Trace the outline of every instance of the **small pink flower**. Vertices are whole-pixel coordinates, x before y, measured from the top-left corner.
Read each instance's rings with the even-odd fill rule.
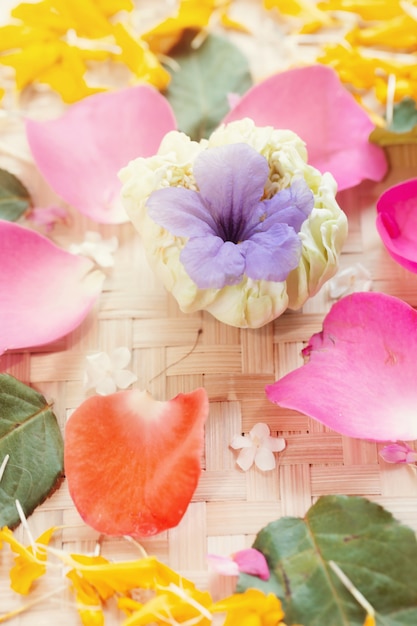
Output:
[[[269,580],[270,574],[268,565],[264,555],[259,551],[253,548],[237,551],[229,557],[225,557],[217,555],[207,555],[209,563],[217,573],[227,576],[238,576],[240,572],[259,577],[262,580]]]
[[[32,222],[36,226],[44,229],[48,233],[53,230],[53,227],[58,223],[64,223],[68,221],[68,214],[65,208],[57,206],[51,206],[43,208],[39,207],[31,209],[27,216],[28,221]]]
[[[381,449],[379,454],[386,462],[391,463],[417,463],[417,452],[411,448],[407,444],[403,444],[393,443],[395,444],[390,444]]]

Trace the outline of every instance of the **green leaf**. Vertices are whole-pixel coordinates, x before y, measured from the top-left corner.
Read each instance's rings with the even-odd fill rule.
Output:
[[[391,131],[399,133],[404,133],[413,129],[417,124],[417,114],[416,103],[411,97],[407,97],[393,107],[393,117],[392,122],[389,127]]]
[[[0,527],[7,525],[11,528],[16,527],[20,522],[15,503],[18,499],[27,517],[57,487],[63,475],[63,439],[55,415],[42,395],[8,374],[0,374],[0,465],[8,454],[9,456],[0,485]]]
[[[362,626],[365,618],[365,612],[342,583],[329,565],[329,561],[334,561],[376,611],[376,626],[415,626],[417,622],[417,541],[414,532],[401,524],[386,510],[364,498],[343,496],[327,496],[321,498],[309,510],[304,519],[286,517],[271,523],[258,534],[253,546],[265,555],[271,571],[271,578],[265,582],[253,576],[241,574],[239,578],[238,589],[242,593],[246,588],[255,586],[266,592],[273,592],[282,600],[286,624],[300,623],[304,626]]]
[[[175,113],[179,129],[197,141],[210,135],[229,111],[228,94],[243,94],[251,87],[252,83],[248,62],[238,48],[224,38],[209,34],[199,49],[192,49],[192,37],[188,34],[170,55],[178,65],[178,69],[166,68],[171,72],[172,79],[168,89],[165,94]]]
[[[30,194],[24,185],[20,182],[16,176],[0,168],[0,219],[11,221],[16,221],[27,211],[31,204]]]

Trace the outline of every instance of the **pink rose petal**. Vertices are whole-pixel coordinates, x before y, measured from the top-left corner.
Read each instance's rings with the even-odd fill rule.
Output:
[[[102,223],[122,223],[128,219],[119,197],[121,185],[117,175],[119,170],[134,158],[150,156],[156,152],[164,135],[176,127],[174,115],[166,99],[154,89],[146,84],[113,92],[95,94],[69,107],[63,115],[57,119],[41,122],[26,119],[26,131],[29,144],[38,168],[55,192],[68,203],[92,219]]]
[[[377,203],[377,219],[376,223],[379,234],[387,250],[393,259],[411,272],[417,273],[417,177],[396,185],[386,190],[380,197]]]
[[[46,344],[68,333],[81,323],[94,303],[101,290],[104,275],[100,272],[92,271],[93,263],[87,259],[70,254],[59,248],[44,236],[11,222],[0,220],[0,292],[1,296],[0,319],[0,355],[6,350],[26,348]]]
[[[391,444],[386,446],[380,451],[380,455],[386,462],[391,463],[417,463],[417,452],[411,448],[406,444]]]
[[[253,119],[256,125],[261,126],[271,125],[281,129],[289,129],[295,132],[306,142],[310,163],[322,172],[330,171],[337,181],[339,190],[355,186],[364,179],[381,180],[387,171],[387,164],[384,152],[380,147],[370,143],[368,138],[375,126],[365,111],[342,85],[333,69],[320,65],[314,65],[295,69],[276,74],[250,89],[224,119],[225,123],[248,117]]]
[[[337,432],[353,437],[379,441],[413,440],[417,438],[417,312],[402,300],[381,293],[366,292],[352,294],[341,299],[334,305],[324,320],[322,332],[312,336],[303,353],[310,361],[266,388],[267,398],[280,406],[296,410],[314,418]]]
[[[270,576],[269,568],[265,556],[259,550],[252,548],[247,549],[236,552],[232,557],[237,564],[240,572],[246,573],[258,577],[263,580],[269,580]]]

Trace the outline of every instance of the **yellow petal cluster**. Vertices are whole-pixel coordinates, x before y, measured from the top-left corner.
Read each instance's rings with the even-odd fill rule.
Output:
[[[375,112],[382,114],[387,101],[399,102],[405,97],[417,98],[417,0],[323,0],[317,3],[306,0],[263,0],[266,8],[276,7],[282,16],[296,16],[301,23],[300,33],[318,32],[320,38],[317,39],[320,51],[316,58],[317,62],[333,67],[343,83],[350,89],[357,100],[367,109],[370,102],[381,103],[374,107]],[[341,32],[339,40],[335,44],[335,33]],[[389,81],[393,87],[392,94],[388,87]],[[350,14],[350,20],[345,19],[346,14]],[[327,37],[330,43],[322,43]],[[381,124],[381,117],[375,117]]]
[[[16,555],[14,565],[10,572],[11,588],[18,593],[25,595],[28,594],[34,581],[42,576],[46,573],[46,560],[47,556],[45,548],[49,543],[53,534],[56,529],[52,527],[43,533],[37,540],[34,546],[25,547],[17,540],[11,530],[4,526],[0,531],[0,549],[4,541],[9,544],[11,549]]]
[[[279,14],[292,18],[296,18],[301,24],[297,30],[301,33],[311,33],[315,32],[324,26],[330,26],[335,22],[328,14],[317,7],[317,3],[313,0],[264,0],[264,7],[269,10],[275,8],[278,10]]]
[[[244,26],[230,17],[228,12],[233,0],[180,0],[176,13],[169,17],[153,28],[144,33],[142,37],[150,46],[155,53],[168,53],[171,48],[178,43],[186,29],[194,30],[198,31],[206,29],[210,26],[211,22],[217,19],[224,27],[242,31],[247,31]]]
[[[225,626],[286,626],[282,621],[284,616],[280,600],[273,594],[266,595],[259,590],[251,589],[242,594],[235,594],[219,602],[214,602],[209,592],[199,590],[193,583],[153,557],[149,556],[130,561],[112,562],[101,556],[71,554],[50,546],[50,541],[56,529],[52,528],[43,533],[29,548],[22,545],[8,528],[4,527],[0,532],[0,550],[6,542],[17,556],[10,574],[12,589],[21,594],[28,594],[35,580],[46,573],[49,556],[54,557],[53,567],[60,563],[64,566],[82,624],[86,626],[104,626],[103,608],[107,600],[115,596],[119,608],[125,616],[121,626],[138,626],[152,624],[170,624],[174,626],[182,624],[194,624],[204,626],[212,625],[214,613],[225,614]],[[0,623],[16,615],[16,610],[8,614],[0,614]],[[144,599],[140,601],[132,597],[132,592],[143,591]],[[34,606],[32,601],[27,607]]]
[[[16,84],[18,91],[33,83],[45,83],[60,94],[64,102],[71,103],[94,93],[105,90],[106,86],[87,84],[86,73],[92,68],[92,62],[114,62],[126,65],[132,74],[132,81],[145,81],[162,90],[167,86],[170,77],[146,42],[133,33],[128,33],[128,28],[117,18],[120,11],[131,11],[134,7],[132,0],[41,0],[40,2],[19,4],[11,13],[16,22],[0,28],[0,63],[14,68]]]

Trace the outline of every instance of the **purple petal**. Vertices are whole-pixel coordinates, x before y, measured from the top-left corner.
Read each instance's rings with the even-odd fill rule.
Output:
[[[189,240],[181,253],[180,259],[190,277],[197,285],[200,289],[213,288],[220,289],[227,285],[234,285],[239,283],[242,279],[245,267],[245,261],[241,247],[229,241],[225,242],[217,236],[206,236],[193,238]]]
[[[275,224],[266,232],[261,232],[254,235],[248,240],[239,245],[245,250],[246,265],[245,272],[247,276],[255,280],[267,280],[277,282],[285,281],[289,273],[298,266],[301,253],[301,240],[295,231],[290,227],[285,224]]]
[[[296,232],[299,232],[303,223],[310,214],[314,207],[314,196],[310,188],[304,179],[297,179],[289,188],[281,190],[272,198],[264,202],[266,206],[267,212],[266,225],[268,225],[269,221],[274,219],[293,227]]]
[[[208,209],[202,200],[200,193],[192,190],[180,187],[170,187],[154,191],[146,202],[149,216],[158,224],[162,226],[176,236],[195,237],[203,236],[207,234],[212,234],[216,232],[216,224]]]
[[[241,238],[240,233],[242,227],[258,204],[262,197],[269,170],[266,159],[248,144],[238,143],[211,148],[201,153],[197,158],[194,165],[194,176],[200,191],[216,222],[228,225],[228,232],[223,233],[218,230],[217,234],[225,239],[232,239],[237,242]]]
[[[255,211],[252,217],[247,222],[242,239],[247,239],[257,232],[263,232],[267,230],[274,224],[280,223],[289,225],[297,232],[299,232],[303,223],[310,214],[314,206],[314,196],[310,188],[304,179],[300,179],[295,181],[289,188],[283,189],[276,193],[271,199],[258,203]]]

